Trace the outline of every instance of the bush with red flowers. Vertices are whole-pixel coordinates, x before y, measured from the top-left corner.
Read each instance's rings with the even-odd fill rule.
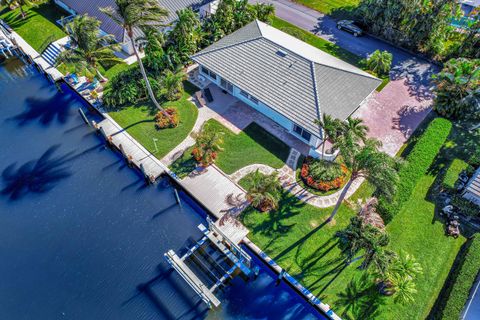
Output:
[[[177,110],[174,108],[167,108],[163,111],[159,111],[155,116],[155,126],[158,130],[168,128],[174,128],[178,126],[179,122],[179,118]]]
[[[300,175],[305,184],[314,189],[319,190],[324,192],[341,188],[344,184],[348,175],[348,170],[345,165],[334,162],[307,157],[304,162],[301,169]]]

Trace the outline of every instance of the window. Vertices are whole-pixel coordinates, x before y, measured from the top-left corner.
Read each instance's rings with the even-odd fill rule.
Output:
[[[221,81],[220,86],[224,89],[231,93],[233,92],[233,84],[232,84],[226,80],[222,78],[221,77]]]
[[[310,133],[306,130],[300,126],[294,124],[293,131],[300,136],[305,140],[308,141],[310,141],[311,137],[311,133]]]
[[[240,90],[240,94],[246,98],[249,98],[249,94],[246,92],[242,90]]]
[[[217,75],[212,71],[203,66],[202,65],[200,70],[201,72],[202,73],[210,77],[215,80],[217,79]]]
[[[250,99],[253,103],[258,104],[259,100],[256,98],[250,95]]]

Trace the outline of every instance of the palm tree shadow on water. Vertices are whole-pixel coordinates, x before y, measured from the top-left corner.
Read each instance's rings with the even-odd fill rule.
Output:
[[[12,120],[17,122],[19,126],[24,126],[33,121],[39,121],[43,126],[47,126],[56,120],[60,123],[66,123],[69,116],[72,105],[72,102],[74,98],[71,92],[67,91],[63,92],[58,91],[52,96],[48,98],[44,98],[28,97],[26,100],[26,110],[19,114],[6,120]]]
[[[96,145],[79,153],[75,153],[75,151],[71,151],[59,156],[54,156],[61,145],[54,145],[46,150],[38,159],[29,161],[18,167],[16,162],[12,163],[3,170],[2,175],[2,179],[4,184],[4,188],[0,192],[3,196],[8,196],[11,201],[19,200],[25,196],[32,193],[40,194],[45,193],[54,188],[56,184],[72,175],[69,164],[73,160],[90,152],[97,149],[100,145]]]

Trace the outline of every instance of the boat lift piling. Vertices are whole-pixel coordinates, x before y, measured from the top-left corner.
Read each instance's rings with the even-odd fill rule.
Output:
[[[81,109],[83,108],[79,108],[78,110],[82,118],[86,124],[90,127],[91,127],[91,125],[83,110]]]

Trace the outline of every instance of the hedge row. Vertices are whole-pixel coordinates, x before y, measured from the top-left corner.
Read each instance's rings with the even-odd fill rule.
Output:
[[[451,290],[442,312],[441,319],[448,320],[455,319],[459,319],[469,296],[472,287],[480,270],[480,236],[476,235],[472,240],[469,240],[463,261],[457,272],[453,283],[450,283]]]
[[[419,179],[426,174],[429,168],[449,135],[452,128],[452,124],[449,120],[442,118],[435,118],[428,126],[424,132],[417,140],[413,148],[406,158],[407,162],[399,171],[399,181],[393,201],[380,197],[379,201],[378,210],[385,222],[389,223],[400,210],[402,206],[410,197]]]
[[[460,159],[454,159],[447,170],[443,180],[443,186],[448,189],[450,190],[454,190],[455,188],[455,184],[461,172],[465,170],[469,167],[469,164],[464,161]]]

